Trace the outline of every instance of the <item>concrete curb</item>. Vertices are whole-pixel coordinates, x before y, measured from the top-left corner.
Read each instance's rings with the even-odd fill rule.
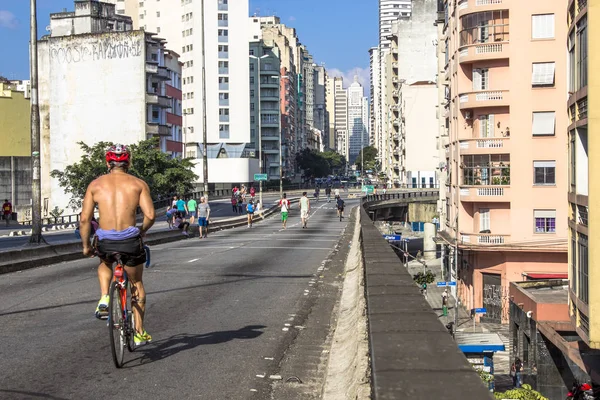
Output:
[[[15,250],[0,253],[2,257],[0,264],[0,275],[2,274],[24,270],[42,266],[85,258],[82,253],[81,243],[78,239],[67,243],[54,245],[38,246],[28,246]],[[155,245],[188,239],[177,231],[167,230],[155,232],[149,232],[146,237],[145,242],[148,245]],[[212,232],[239,227],[247,225],[247,216],[237,217],[212,223],[210,226]],[[259,222],[278,212],[278,206],[276,205],[255,216],[254,222]],[[190,229],[195,234],[198,230],[198,226],[196,225]],[[297,203],[299,199],[290,199],[290,202]]]

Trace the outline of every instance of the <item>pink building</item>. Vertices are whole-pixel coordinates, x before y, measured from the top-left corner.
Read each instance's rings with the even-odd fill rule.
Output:
[[[486,320],[508,322],[509,283],[526,279],[536,273],[562,275],[567,273],[567,205],[565,193],[567,186],[567,140],[565,134],[567,119],[564,103],[567,95],[565,44],[567,32],[565,2],[560,0],[469,0],[455,1],[445,0],[446,19],[440,40],[446,47],[445,85],[446,91],[445,117],[449,135],[446,150],[447,181],[446,212],[445,231],[442,236],[450,246],[458,250],[452,275],[458,282],[458,293],[466,308],[487,307]]]

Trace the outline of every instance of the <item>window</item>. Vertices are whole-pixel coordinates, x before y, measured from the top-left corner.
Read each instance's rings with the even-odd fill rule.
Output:
[[[250,103],[250,110],[253,111],[255,110],[255,105],[254,103]]]
[[[219,29],[218,32],[218,36],[226,36],[224,37],[228,36],[228,30],[226,29]]]
[[[253,98],[255,97],[255,91],[256,90],[252,89],[250,91],[250,97]]]
[[[576,135],[574,130],[569,132],[569,159],[570,181],[570,191],[575,193],[576,189],[576,180],[577,176],[576,159],[576,141],[575,137]]]
[[[570,229],[570,240],[571,244],[570,263],[571,268],[570,283],[571,289],[573,293],[577,294],[577,284],[578,280],[577,271],[577,239],[576,232],[574,229]]]
[[[254,55],[255,53],[254,49],[250,49],[249,51],[249,55]]]
[[[224,21],[228,20],[228,14],[224,13],[219,13],[218,16],[218,20],[220,21]]]
[[[556,161],[534,161],[534,185],[555,185],[555,177]]]
[[[220,84],[223,83],[229,83],[229,78],[227,77],[220,77],[219,76],[218,81]]]
[[[218,47],[218,51],[221,52],[228,52],[228,45],[219,45]]]
[[[556,233],[556,210],[534,210],[535,233]]]
[[[555,82],[555,62],[549,62],[545,63],[532,63],[532,87],[548,87],[554,86]]]
[[[481,208],[479,209],[480,221],[480,232],[483,231],[488,231],[491,229],[490,226],[490,209],[488,208]]]
[[[568,42],[568,92],[576,92],[576,69],[575,46],[575,30],[569,35]]]
[[[532,15],[532,39],[550,39],[554,38],[555,30],[555,18],[554,14],[542,14],[538,15]]]
[[[578,271],[579,291],[578,296],[584,303],[588,304],[589,298],[588,265],[588,236],[583,234],[579,233],[577,238],[578,244]]]
[[[587,17],[581,19],[577,26],[577,42],[578,46],[577,57],[577,70],[578,74],[577,78],[577,88],[580,89],[587,86],[587,60],[588,56],[587,23]]]
[[[254,63],[250,63],[249,66],[249,71],[251,71],[251,72],[255,70],[255,68]]]
[[[488,69],[479,69],[475,68],[473,71],[473,90],[487,90],[489,86],[489,73]]]
[[[555,134],[555,112],[533,112],[533,136],[551,136]]]
[[[157,17],[160,17],[160,11],[157,11],[156,14]]]
[[[250,79],[250,84],[254,84],[255,83],[254,76],[251,76]]]
[[[495,137],[495,119],[494,114],[489,114],[487,115],[482,115],[479,117],[480,135],[481,138]]]
[[[222,139],[229,139],[230,135],[229,134],[229,125],[225,125],[221,124],[219,126],[219,138]]]
[[[510,154],[485,154],[483,155],[467,155],[463,156],[461,166],[463,178],[463,185],[510,185]]]
[[[227,108],[220,108],[219,111],[219,115],[229,115],[229,109]]]
[[[157,33],[160,33],[161,32],[161,28],[159,27],[157,27]]]

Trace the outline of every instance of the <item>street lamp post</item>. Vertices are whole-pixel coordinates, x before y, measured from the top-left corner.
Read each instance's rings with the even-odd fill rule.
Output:
[[[283,135],[283,131],[280,130],[279,147],[279,169],[280,191],[280,198],[284,197],[283,196],[283,160],[282,147]],[[289,76],[285,75],[287,76],[282,76],[280,80],[280,85],[281,87],[281,82],[285,79],[290,79]],[[280,119],[280,125],[281,123],[281,117]],[[280,91],[281,93],[281,89],[280,87]],[[280,108],[281,110],[281,105]]]
[[[208,202],[208,169],[207,146],[207,128],[206,95],[206,73],[205,68],[206,64],[205,49],[206,45],[205,36],[204,5],[204,0],[201,0],[201,13],[202,55],[202,98],[203,120],[203,171],[204,195]]]
[[[258,96],[258,137],[259,159],[259,168],[261,175],[263,172],[263,162],[262,139],[262,124],[261,101],[261,96],[260,71],[261,59],[266,58],[270,55],[266,54],[260,57],[250,55],[249,57],[257,60],[258,80],[257,78]],[[262,192],[262,180],[259,180],[259,200],[261,208],[265,205],[263,203]]]

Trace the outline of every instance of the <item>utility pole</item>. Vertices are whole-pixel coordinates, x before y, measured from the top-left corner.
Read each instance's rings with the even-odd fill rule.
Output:
[[[205,57],[206,52],[205,49],[206,45],[205,36],[205,31],[204,0],[201,0],[201,17],[202,51],[202,86],[203,130],[203,167],[204,195],[208,201],[209,188],[208,187],[208,169],[207,146],[207,127],[206,94],[206,73],[205,68],[206,64]]]
[[[30,0],[30,69],[31,91],[31,134],[32,190],[32,231],[30,241],[31,244],[40,244],[45,242],[42,236],[41,195],[41,177],[40,144],[40,119],[39,108],[38,85],[38,68],[37,45],[37,7],[36,0]]]

